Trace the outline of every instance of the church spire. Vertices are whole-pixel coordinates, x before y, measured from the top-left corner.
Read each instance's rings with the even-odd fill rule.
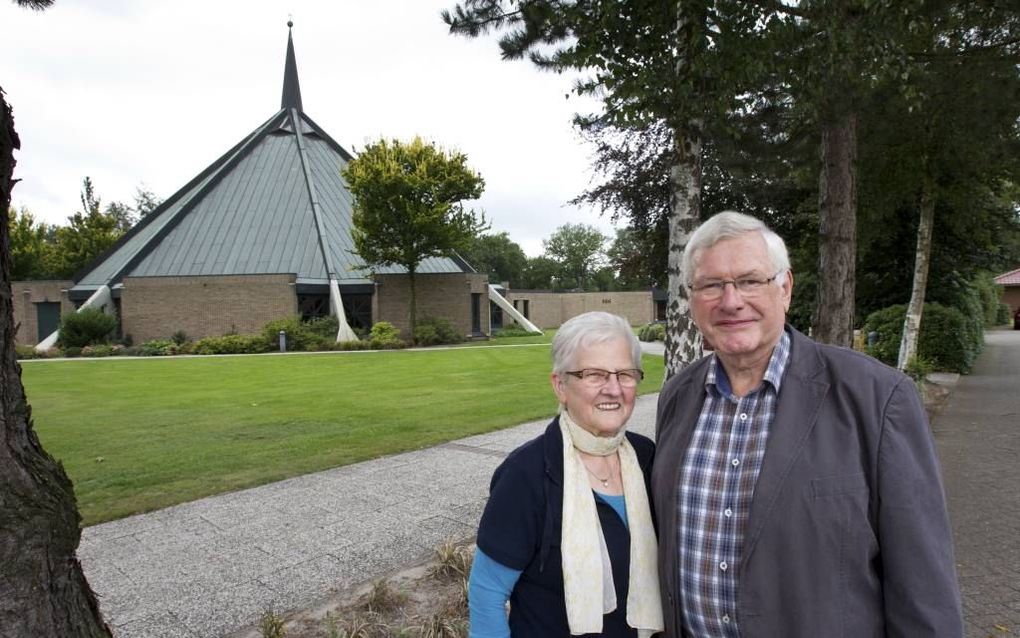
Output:
[[[288,40],[281,105],[282,109],[296,108],[298,111],[302,111],[302,103],[292,36],[291,30],[293,26],[293,22],[289,20],[287,24],[288,26]]]

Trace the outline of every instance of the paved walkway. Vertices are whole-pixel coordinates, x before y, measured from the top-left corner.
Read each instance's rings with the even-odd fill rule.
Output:
[[[1003,331],[986,332],[986,346],[971,375],[961,377],[945,409],[934,421],[934,431],[940,454],[956,547],[956,553],[968,638],[1020,636],[1020,331]]]
[[[307,608],[350,586],[425,560],[444,539],[471,537],[485,501],[490,475],[508,451],[545,429],[544,420],[489,434],[466,438],[437,447],[375,460],[186,504],[85,529],[79,554],[116,638],[163,637],[211,638],[230,634],[255,623],[260,613],[271,606],[278,611]],[[988,332],[987,347],[972,375],[962,377],[946,409],[935,419],[934,428],[943,466],[955,536],[969,638],[1020,635],[1020,335],[1020,331]],[[639,397],[630,428],[648,435],[652,434],[656,394]]]

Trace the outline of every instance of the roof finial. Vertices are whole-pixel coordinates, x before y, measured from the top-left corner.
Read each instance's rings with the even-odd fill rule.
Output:
[[[302,104],[295,56],[291,30],[293,25],[292,19],[288,19],[288,41],[285,65],[285,71],[281,104],[281,108],[285,109],[292,108],[302,111]]]
[[[292,14],[288,14],[288,20],[287,24],[288,28],[292,28],[293,26]]]

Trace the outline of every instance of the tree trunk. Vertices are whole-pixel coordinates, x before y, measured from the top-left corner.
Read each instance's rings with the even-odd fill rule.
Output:
[[[927,162],[925,162],[926,169],[922,184],[920,200],[920,213],[911,298],[907,308],[899,352],[897,366],[900,370],[905,370],[906,366],[916,355],[927,284],[934,219],[934,181],[927,168]]]
[[[34,431],[14,347],[14,318],[12,305],[9,209],[15,162],[13,152],[19,145],[11,111],[0,88],[0,212],[4,216],[0,225],[0,638],[111,636],[100,614],[97,601],[86,580],[76,556],[80,535],[80,520],[71,483],[60,464],[43,450]]]
[[[412,266],[408,266],[409,284],[410,289],[409,320],[410,340],[412,344],[414,341],[414,336],[416,325],[416,285],[415,268]]]
[[[820,206],[818,300],[814,315],[812,337],[819,342],[848,347],[852,345],[855,298],[856,214],[857,114],[851,111],[831,119],[825,119],[822,124],[820,188]]]
[[[687,130],[674,130],[677,158],[672,171],[673,190],[669,223],[668,284],[668,304],[666,310],[665,362],[667,380],[701,356],[701,337],[692,320],[690,309],[690,301],[681,266],[682,255],[691,235],[699,223],[701,215],[702,155],[702,122],[694,121],[688,125]]]

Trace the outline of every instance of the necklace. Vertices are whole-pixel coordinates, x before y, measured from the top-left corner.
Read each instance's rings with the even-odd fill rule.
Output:
[[[600,482],[604,488],[609,488],[609,481],[612,475],[610,468],[610,473],[604,478],[600,477],[589,468],[586,464],[582,462],[582,464],[589,473]],[[608,470],[608,461],[606,461]]]

